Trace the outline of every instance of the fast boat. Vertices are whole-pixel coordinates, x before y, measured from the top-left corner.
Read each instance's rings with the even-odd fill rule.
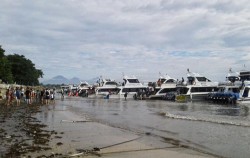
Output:
[[[104,79],[101,77],[98,82],[98,86],[96,87],[95,88],[95,93],[96,97],[105,97],[105,96],[107,97],[108,95],[117,94],[119,89],[118,88],[118,83],[114,80],[108,79]]]
[[[79,97],[80,96],[88,96],[89,92],[88,91],[93,87],[85,81],[83,82],[82,82],[78,85],[77,89]]]
[[[240,88],[239,79],[240,81],[239,73],[235,72],[234,73],[230,67],[227,77],[226,75],[226,81],[222,82],[219,82],[218,89],[218,91],[217,92],[213,92],[208,94],[208,98],[207,99],[216,103],[230,103],[235,104],[237,100],[238,99],[239,99]]]
[[[123,81],[122,85],[117,87],[118,89],[117,94],[113,94],[109,95],[109,98],[125,98],[125,96],[127,96],[126,98],[134,98],[134,99],[138,97],[142,97],[146,92],[147,88],[148,87],[144,85],[134,76],[131,77],[127,76],[123,76]]]
[[[82,82],[78,85],[77,89],[80,90],[86,90],[92,87],[92,86],[85,81],[83,82]]]
[[[151,88],[154,88],[155,93],[150,95],[149,98],[150,99],[162,99],[167,98],[168,94],[174,93],[176,92],[176,88],[177,80],[173,78],[168,75],[163,75],[165,76],[160,76],[156,83],[155,82],[156,86]],[[172,98],[172,97],[168,99],[170,100],[174,99]]]
[[[218,92],[214,93],[210,93],[212,94],[208,97],[211,99],[215,102],[230,103],[249,104],[250,102],[250,71],[245,70],[241,70],[239,73],[235,72],[234,74],[230,68],[227,78],[227,82],[221,83],[219,84],[218,89],[219,89]]]
[[[197,73],[191,72],[190,72],[188,68],[187,77],[187,82],[182,82],[177,84],[176,89],[177,89],[176,92],[177,94],[176,99],[178,102],[180,98],[182,102],[184,99],[185,101],[190,100],[202,100],[207,98],[208,93],[210,93],[218,90],[218,83],[216,82],[212,82],[211,80],[204,76]]]
[[[238,103],[244,103],[242,104],[249,103],[250,103],[250,71],[244,70],[242,70],[242,72],[241,70],[239,74],[240,80],[235,82],[237,83],[235,84],[238,84],[240,88],[239,97],[237,100]]]

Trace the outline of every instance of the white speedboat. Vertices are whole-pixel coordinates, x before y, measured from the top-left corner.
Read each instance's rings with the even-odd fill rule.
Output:
[[[92,86],[85,81],[83,82],[82,82],[78,85],[77,89],[79,97],[80,96],[88,96],[89,92],[92,87]]]
[[[92,87],[92,86],[85,81],[83,82],[82,82],[78,85],[77,89],[80,90],[86,90]]]
[[[225,82],[219,82],[218,89],[218,91],[217,92],[213,92],[208,94],[208,98],[207,99],[212,101],[216,103],[230,103],[235,104],[237,100],[238,99],[239,99],[240,92],[240,88],[239,79],[240,81],[239,73],[235,72],[233,72],[231,68],[230,68]]]
[[[168,75],[164,75],[166,76],[160,76],[156,83],[156,87],[154,87],[155,94],[150,95],[149,98],[150,99],[162,99],[167,96],[166,95],[167,93],[176,92],[176,88],[177,80],[173,78]]]
[[[99,86],[95,87],[95,93],[96,97],[106,97],[108,95],[118,94],[118,84],[115,80],[107,79],[100,78],[99,81],[98,85]]]
[[[238,73],[237,72],[233,73],[230,68],[227,78],[227,81],[225,82],[220,83],[218,87],[218,92],[214,93],[209,97],[211,97],[213,101],[218,102],[228,103],[232,103],[249,104],[250,102],[250,71],[244,70],[243,70]]]
[[[239,85],[240,89],[239,98],[237,101],[238,103],[249,104],[250,102],[250,71],[245,70],[241,70],[239,74],[240,80],[235,82],[235,83]]]
[[[127,76],[123,76],[123,81],[122,85],[117,87],[118,89],[118,90],[117,94],[113,94],[109,95],[109,98],[124,98],[125,93],[128,96],[125,98],[131,98],[141,96],[146,93],[147,88],[148,87],[144,85],[134,76],[131,77]]]
[[[213,82],[206,77],[201,75],[197,73],[190,72],[188,68],[187,79],[187,81],[179,84],[177,84],[177,89],[176,94],[177,92],[176,100],[179,101],[178,99],[181,98],[180,102],[181,101],[185,100],[202,100],[206,98],[208,94],[214,91],[217,91],[218,83],[214,82]]]

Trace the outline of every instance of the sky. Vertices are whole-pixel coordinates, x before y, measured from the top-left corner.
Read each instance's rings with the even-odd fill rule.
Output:
[[[62,75],[67,78],[77,77],[81,79],[89,79],[101,76],[122,81],[122,74],[129,76],[133,75],[144,81],[154,81],[158,79],[160,73],[179,79],[186,77],[187,69],[193,72],[199,73],[214,81],[224,81],[230,67],[235,71],[250,68],[250,3],[246,0],[167,0],[41,0],[37,1],[31,0],[1,0],[0,11],[0,44],[5,51],[5,55],[12,54],[18,54],[23,55],[34,63],[37,69],[41,69],[44,74],[42,81],[58,75]]]

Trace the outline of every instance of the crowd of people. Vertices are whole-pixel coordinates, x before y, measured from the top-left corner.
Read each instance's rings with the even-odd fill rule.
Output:
[[[55,102],[55,89],[52,89],[44,88],[40,90],[38,89],[36,90],[31,87],[25,87],[27,88],[21,87],[11,87],[6,89],[5,97],[3,97],[2,94],[1,94],[2,98],[5,98],[5,105],[13,105],[15,101],[16,103],[16,105],[19,106],[21,102],[22,101],[23,101],[28,105],[30,105],[34,103],[39,103],[48,105],[49,104],[54,104]],[[0,93],[2,92],[0,90]]]

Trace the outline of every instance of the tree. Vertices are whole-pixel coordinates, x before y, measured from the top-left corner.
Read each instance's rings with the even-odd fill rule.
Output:
[[[31,60],[25,58],[25,56],[16,54],[12,55],[8,55],[7,58],[11,65],[11,71],[13,75],[14,81],[19,84],[30,85],[34,86],[35,85],[39,85],[39,80],[37,80],[41,77],[43,77],[43,73],[42,70],[36,69],[34,64],[33,64]]]
[[[0,47],[0,59],[4,57],[4,54],[5,50],[1,48],[1,44]]]
[[[8,60],[4,54],[5,50],[1,48],[1,45],[0,48],[0,78],[3,82],[8,83],[13,83],[13,78],[11,70],[11,65]]]

